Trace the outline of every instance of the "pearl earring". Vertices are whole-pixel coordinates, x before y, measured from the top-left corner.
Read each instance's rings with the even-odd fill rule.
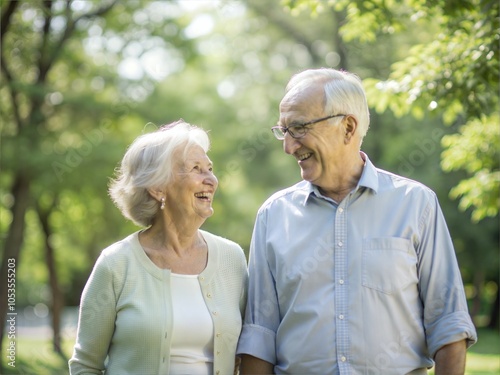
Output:
[[[165,207],[165,197],[162,197],[161,199],[161,203],[160,208],[162,211]]]

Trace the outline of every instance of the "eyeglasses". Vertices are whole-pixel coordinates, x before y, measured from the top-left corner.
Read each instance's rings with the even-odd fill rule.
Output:
[[[280,140],[284,140],[287,132],[295,139],[303,138],[306,134],[309,129],[306,126],[310,125],[336,117],[347,116],[344,114],[337,114],[314,120],[301,124],[295,124],[289,127],[283,127],[278,125],[271,128],[271,130],[276,138],[276,139]]]

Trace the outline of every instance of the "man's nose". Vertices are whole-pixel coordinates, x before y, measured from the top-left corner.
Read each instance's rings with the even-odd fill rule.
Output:
[[[283,142],[283,148],[285,152],[286,153],[292,155],[294,154],[296,150],[300,147],[300,141],[296,139],[291,136],[289,132],[286,132],[285,135]]]

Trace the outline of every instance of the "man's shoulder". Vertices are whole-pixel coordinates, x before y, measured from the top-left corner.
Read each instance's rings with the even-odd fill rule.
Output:
[[[303,180],[289,187],[279,190],[274,193],[261,205],[260,210],[261,211],[266,209],[278,202],[284,202],[282,201],[290,202],[297,199],[304,199],[310,193],[311,189],[311,184],[308,182]]]
[[[399,190],[407,194],[421,194],[429,196],[435,196],[434,191],[429,187],[421,182],[378,168],[376,168],[377,173],[379,181],[379,192],[385,192],[393,190]]]

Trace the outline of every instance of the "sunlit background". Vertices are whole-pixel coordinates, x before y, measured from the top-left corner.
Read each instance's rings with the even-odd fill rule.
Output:
[[[498,332],[500,130],[498,110],[499,3],[495,1],[432,2],[428,1],[383,2],[375,0],[339,1],[188,0],[176,1],[2,1],[0,108],[0,223],[2,254],[2,283],[0,291],[2,320],[7,312],[7,259],[16,259],[17,367],[8,366],[5,330],[2,351],[2,374],[67,374],[65,362],[72,352],[80,294],[100,250],[139,229],[123,218],[107,196],[107,184],[128,145],[139,135],[180,118],[208,130],[212,141],[210,154],[219,183],[212,216],[203,228],[238,242],[247,253],[257,209],[270,194],[300,180],[299,168],[268,129],[278,120],[278,105],[289,77],[300,70],[317,67],[331,67],[355,72],[363,79],[371,108],[371,127],[362,147],[376,166],[425,183],[437,193],[453,237],[474,322],[480,330],[479,341],[469,356],[468,374],[500,372],[500,336]]]

